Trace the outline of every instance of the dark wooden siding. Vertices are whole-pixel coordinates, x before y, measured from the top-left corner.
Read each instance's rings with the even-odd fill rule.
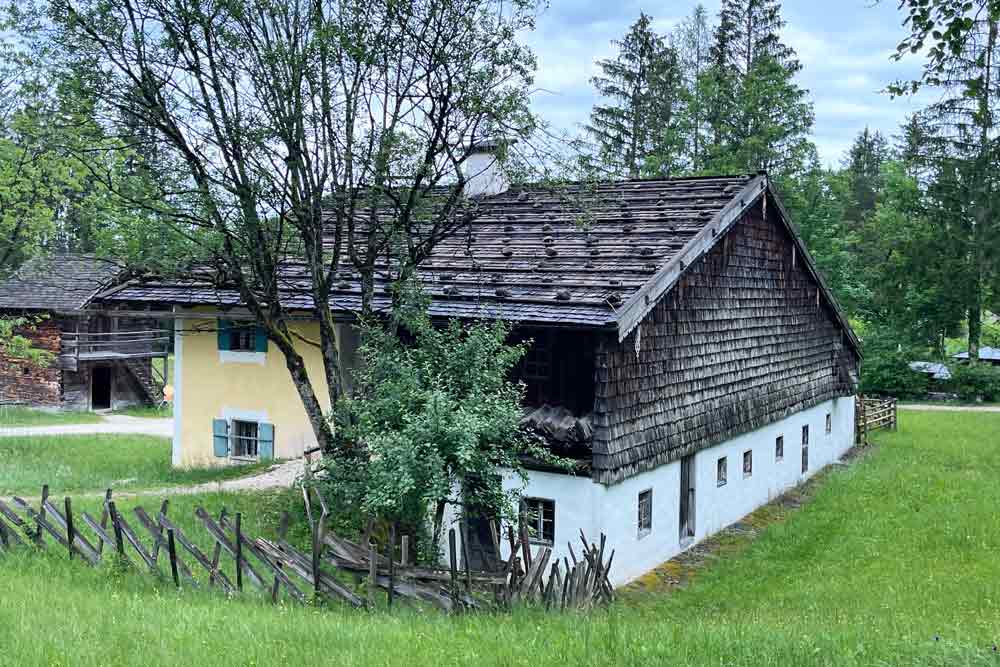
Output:
[[[609,336],[601,343],[596,358],[594,469],[596,481],[610,484],[768,424],[832,398],[854,393],[850,376],[857,373],[858,357],[845,343],[845,335],[823,299],[817,298],[818,285],[804,268],[790,237],[772,209],[766,221],[758,205],[731,229],[708,254],[692,266],[623,343]]]

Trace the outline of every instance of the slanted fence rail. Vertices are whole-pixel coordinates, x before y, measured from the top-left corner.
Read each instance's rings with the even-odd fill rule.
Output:
[[[300,549],[287,541],[289,515],[283,515],[274,541],[246,534],[241,513],[213,515],[199,506],[194,517],[209,539],[193,540],[169,514],[169,501],[164,500],[155,514],[138,505],[132,509],[131,518],[118,508],[110,489],[105,494],[100,517],[74,511],[71,497],[53,503],[46,485],[36,506],[17,496],[9,503],[0,500],[0,554],[15,549],[64,549],[68,558],[96,567],[109,562],[171,583],[178,588],[205,588],[217,590],[230,598],[255,590],[274,601],[287,600],[302,603],[335,600],[360,610],[380,607],[383,593],[390,608],[396,599],[426,605],[451,613],[483,608],[506,609],[523,602],[544,605],[545,610],[582,609],[612,601],[614,593],[608,575],[615,552],[608,552],[604,534],[597,544],[588,542],[581,531],[577,553],[569,546],[572,562],[552,560],[552,549],[543,545],[533,552],[523,525],[518,538],[509,530],[510,555],[499,572],[470,571],[467,554],[462,568],[456,550],[456,530],[449,530],[449,568],[418,567],[410,562],[409,536],[397,540],[395,525],[383,549],[373,542],[365,546],[340,537],[328,529],[328,512],[321,498],[311,505],[309,490],[303,490],[311,531],[311,548]],[[206,551],[198,544],[212,544]]]
[[[859,395],[856,399],[856,445],[867,445],[869,433],[878,429],[896,430],[898,423],[897,419],[898,413],[897,398],[885,398],[867,397]]]

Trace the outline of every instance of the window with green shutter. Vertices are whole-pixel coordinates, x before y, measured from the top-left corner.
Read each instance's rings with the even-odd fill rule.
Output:
[[[217,323],[218,339],[218,350],[223,351],[246,352],[267,352],[268,346],[268,341],[266,333],[262,327],[246,322],[235,322],[231,320],[219,319]]]

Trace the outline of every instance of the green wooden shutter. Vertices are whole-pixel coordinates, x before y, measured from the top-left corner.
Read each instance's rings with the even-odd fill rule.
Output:
[[[260,422],[258,425],[258,452],[260,460],[270,460],[274,458],[274,441],[275,429],[273,424]]]
[[[255,329],[255,352],[267,352],[268,346],[268,339],[265,331],[263,327],[257,326]]]
[[[229,455],[229,426],[227,420],[223,419],[213,419],[213,431],[214,453],[215,457],[224,458]]]
[[[220,319],[217,322],[217,331],[218,349],[220,350],[227,351],[231,349],[231,336],[232,322],[228,320]]]

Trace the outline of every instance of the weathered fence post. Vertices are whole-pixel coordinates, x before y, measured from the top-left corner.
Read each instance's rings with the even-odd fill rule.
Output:
[[[395,548],[397,524],[394,520],[390,528],[390,537],[387,545],[388,571],[388,580],[387,605],[391,610],[393,602],[395,578],[395,569],[394,565],[395,561]]]
[[[451,593],[453,600],[453,608],[457,611],[459,603],[458,600],[457,550],[456,543],[456,537],[455,528],[449,529],[449,553],[450,575]]]
[[[180,582],[177,559],[174,530],[171,528],[167,530],[168,553],[171,569],[172,578],[176,588],[180,588]]]
[[[124,543],[122,530],[115,502],[111,500],[108,504],[108,508],[110,517],[114,531],[115,543],[116,551],[120,558],[124,559]]]
[[[401,538],[401,554],[400,563],[403,567],[407,567],[410,561],[409,556],[409,535],[403,535]]]
[[[367,591],[370,608],[374,609],[376,602],[377,576],[377,567],[378,557],[377,544],[373,538],[369,538],[369,570],[368,574],[369,578]]]
[[[75,531],[73,519],[71,498],[68,495],[64,500],[64,504],[66,524],[67,538],[69,557],[71,560],[74,556],[74,549]]]
[[[235,550],[236,572],[236,583],[237,591],[242,593],[243,587],[243,579],[242,574],[243,566],[242,543],[242,513],[237,512],[235,516]]]

